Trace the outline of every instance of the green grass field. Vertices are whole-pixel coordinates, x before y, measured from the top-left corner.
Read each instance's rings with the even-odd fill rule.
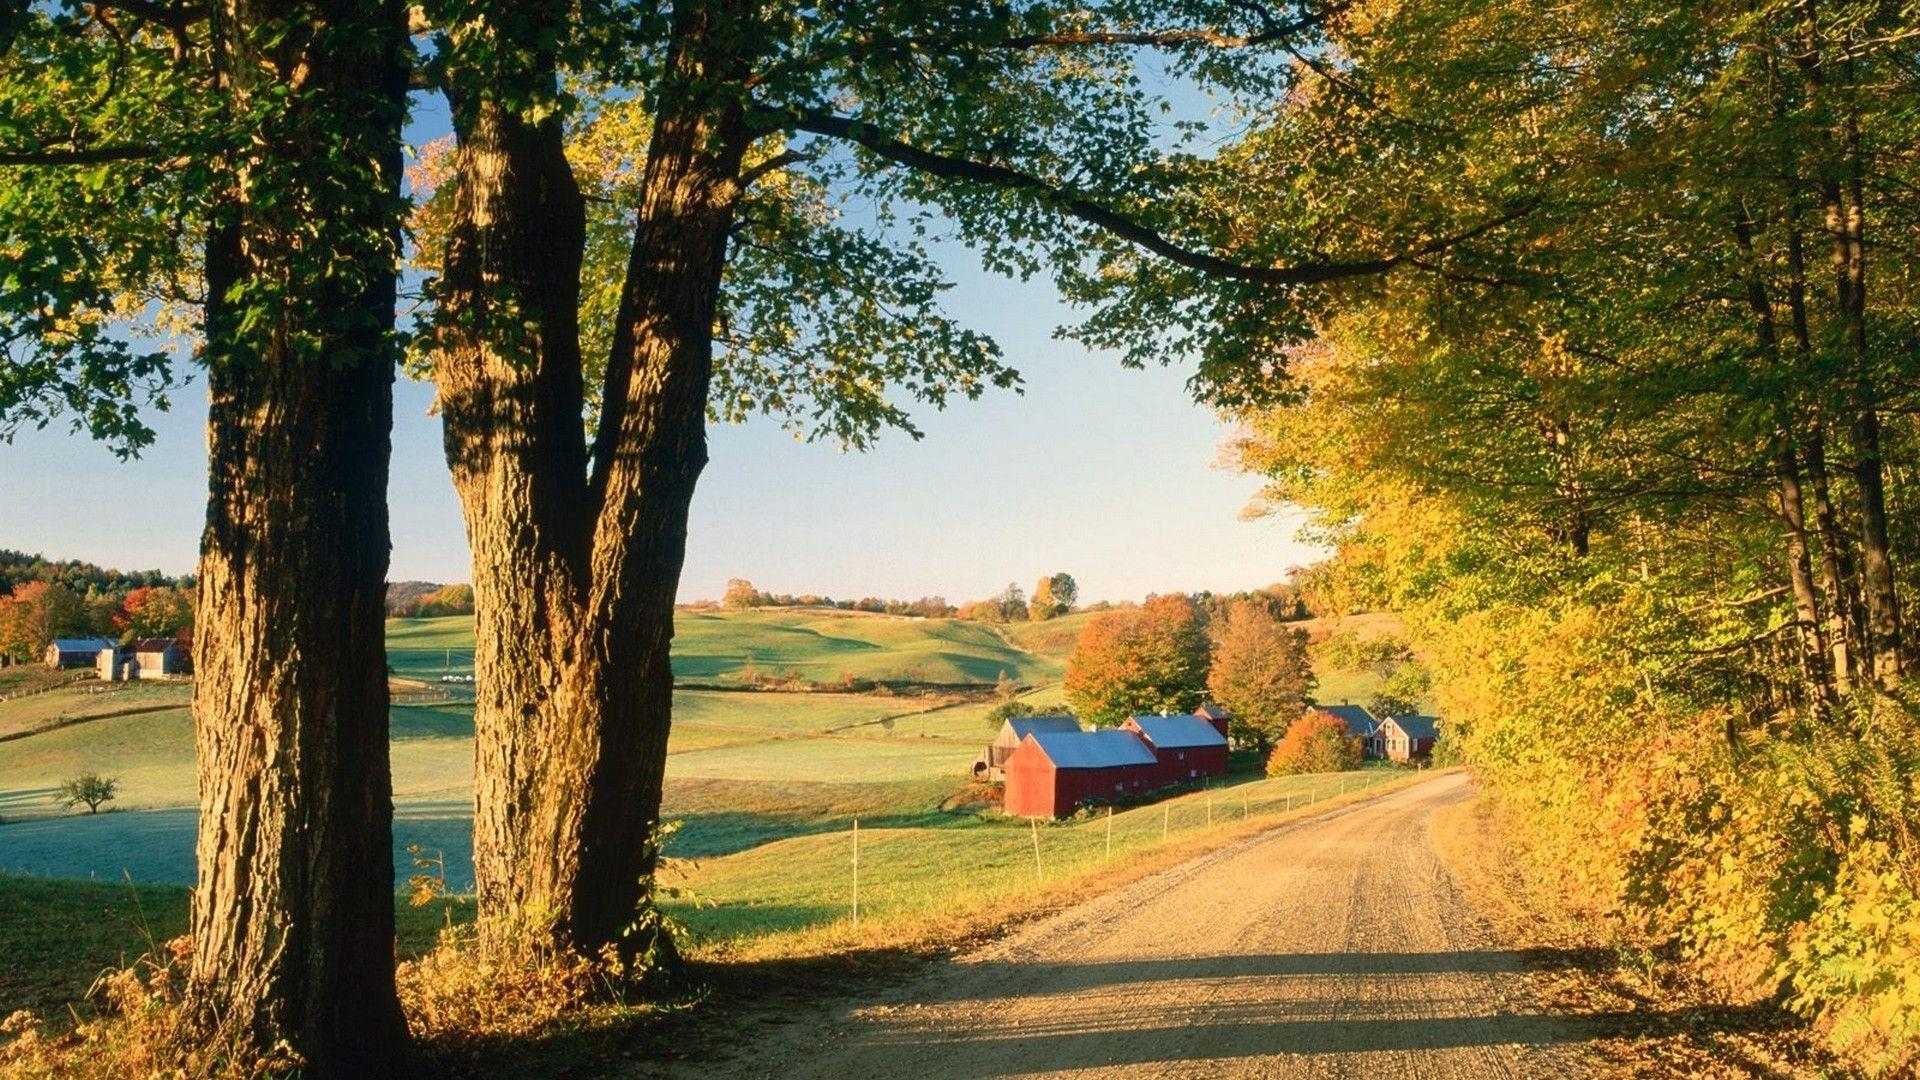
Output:
[[[683,612],[677,616],[673,660],[677,678],[696,681],[738,680],[753,675],[778,678],[792,673],[810,682],[831,683],[847,679],[948,684],[993,683],[1003,674],[1031,685],[1058,679],[1082,616],[1073,616],[1034,626],[1001,627],[949,619],[927,619],[807,608],[718,613]],[[389,620],[387,640],[390,666],[395,674],[432,680],[445,673],[464,674],[472,672],[473,631],[470,617]]]
[[[860,900],[863,923],[914,925],[930,920],[951,920],[1105,868],[1138,860],[1162,844],[1193,840],[1243,823],[1277,819],[1337,797],[1413,776],[1408,770],[1381,766],[1346,774],[1275,778],[1233,777],[1217,788],[1115,812],[1110,827],[1104,812],[1084,812],[1078,819],[1038,825],[978,814],[927,815],[916,821],[870,815],[862,818],[860,832]],[[702,860],[678,877],[695,899],[679,902],[673,911],[701,948],[726,953],[793,953],[855,940],[861,935],[852,924],[852,813],[837,829],[781,839],[725,856]]]
[[[974,756],[991,736],[990,701],[938,689],[860,694],[683,688],[676,693],[663,812],[678,824],[667,853],[697,864],[686,880],[703,903],[676,912],[706,949],[722,952],[829,948],[850,942],[850,825],[861,821],[865,926],[911,927],[1013,901],[1035,887],[1031,827],[984,812],[966,777]],[[196,793],[193,732],[185,685],[134,684],[95,694],[86,682],[0,704],[0,730],[25,733],[0,744],[0,873],[76,878],[73,900],[100,925],[71,942],[98,970],[138,944],[126,906],[138,897],[161,938],[172,932],[193,874]],[[675,662],[683,678],[721,683],[794,671],[819,684],[844,677],[990,683],[1002,673],[1037,685],[1024,698],[1040,711],[1065,710],[1058,674],[1087,615],[1006,627],[833,612],[763,611],[682,616]],[[455,702],[395,705],[391,725],[397,881],[414,873],[407,844],[444,859],[448,887],[471,889],[472,705]],[[471,622],[461,619],[395,620],[388,628],[394,654],[424,680],[471,660]],[[1113,858],[1121,864],[1159,845],[1163,820],[1171,842],[1206,831],[1206,795],[1116,814]],[[1041,882],[1049,887],[1107,868],[1104,821],[1041,825]],[[1273,815],[1339,781],[1300,778],[1247,784],[1213,795],[1216,827],[1240,815]],[[0,877],[0,956],[22,941],[46,938],[44,881]],[[120,796],[99,816],[65,812],[51,799],[61,781],[91,769],[118,779]],[[1321,676],[1322,700],[1364,699],[1374,675],[1337,672]],[[70,992],[73,986],[4,983],[0,996],[21,999]],[[32,911],[9,917],[8,892]],[[1363,633],[1384,632],[1382,619],[1357,627]],[[1308,627],[1320,634],[1348,623]]]
[[[668,902],[695,956],[718,960],[811,954],[924,939],[928,934],[1065,898],[1103,874],[1146,872],[1202,845],[1412,776],[1402,769],[1374,768],[1343,775],[1234,780],[1221,787],[1115,813],[1039,825],[936,809],[940,785],[882,785],[671,781],[674,799],[693,816],[734,819],[725,827],[708,830],[706,846],[683,849],[667,875],[689,894]],[[0,875],[0,998],[0,1016],[25,1007],[48,1015],[80,997],[98,974],[123,967],[186,929],[189,894],[185,887]],[[397,904],[398,950],[403,959],[426,951],[445,922],[471,920],[472,902],[460,898],[419,907]],[[860,819],[860,923],[854,925],[851,821]],[[901,810],[909,793],[924,806],[918,811]]]

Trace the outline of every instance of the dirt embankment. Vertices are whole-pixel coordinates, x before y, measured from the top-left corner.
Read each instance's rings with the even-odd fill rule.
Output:
[[[916,1080],[1011,1076],[1329,1076],[1451,1078],[1578,1076],[1590,1073],[1584,1022],[1548,1015],[1529,999],[1521,955],[1497,945],[1434,851],[1428,825],[1433,812],[1467,797],[1467,779],[1456,773],[1248,838],[1049,918],[883,992],[756,1024],[756,1038],[723,1040],[665,1069],[668,1076],[910,1077]]]

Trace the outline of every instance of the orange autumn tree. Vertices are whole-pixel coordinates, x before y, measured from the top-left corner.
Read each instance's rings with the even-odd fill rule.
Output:
[[[1314,711],[1293,722],[1268,758],[1266,769],[1268,776],[1278,776],[1346,771],[1358,768],[1362,759],[1358,741],[1352,737],[1344,723],[1328,713]]]
[[[1140,608],[1105,612],[1095,617],[1082,631],[1069,658],[1064,683],[1067,700],[1077,715],[1096,726],[1114,725],[1135,714],[1189,712],[1205,700],[1210,660],[1204,613],[1186,596],[1177,594],[1150,597]]]

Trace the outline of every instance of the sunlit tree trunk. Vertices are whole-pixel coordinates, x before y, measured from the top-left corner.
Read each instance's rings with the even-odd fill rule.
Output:
[[[197,590],[194,699],[201,799],[190,1008],[206,1036],[256,1054],[283,1042],[305,1058],[308,1077],[393,1076],[401,1067],[408,1036],[395,993],[391,804],[383,620],[389,541],[386,500],[392,405],[401,126],[408,69],[405,9],[395,2],[340,5],[232,2],[217,13],[214,38],[240,114],[265,118],[220,207],[206,255],[210,493]]]
[[[497,316],[472,320],[470,335],[452,318],[438,360],[447,444],[473,547],[477,618],[476,879],[484,914],[504,924],[538,918],[566,943],[590,954],[611,943],[627,951],[666,944],[635,924],[653,868],[671,710],[673,613],[692,495],[706,458],[705,422],[718,291],[748,137],[739,99],[728,94],[741,74],[729,17],[696,4],[676,15],[674,42],[642,179],[642,200],[591,458],[584,441],[577,307],[581,219],[558,124],[529,128],[489,104],[475,108],[462,139],[460,201],[443,302],[477,311],[506,285],[520,303],[528,338],[503,337]]]

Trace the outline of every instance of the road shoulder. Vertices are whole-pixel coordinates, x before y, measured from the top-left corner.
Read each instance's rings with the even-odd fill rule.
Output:
[[[1766,1002],[1732,1003],[1717,998],[1712,988],[1689,982],[1670,958],[1632,947],[1601,913],[1572,910],[1525,876],[1521,861],[1504,839],[1505,821],[1489,796],[1480,794],[1434,815],[1434,847],[1465,897],[1486,919],[1495,935],[1526,957],[1529,992],[1547,1011],[1586,1019],[1596,1034],[1586,1049],[1598,1069],[1619,1075],[1727,1080],[1752,1077],[1809,1078],[1835,1075],[1833,1062],[1815,1048],[1788,1014]]]

